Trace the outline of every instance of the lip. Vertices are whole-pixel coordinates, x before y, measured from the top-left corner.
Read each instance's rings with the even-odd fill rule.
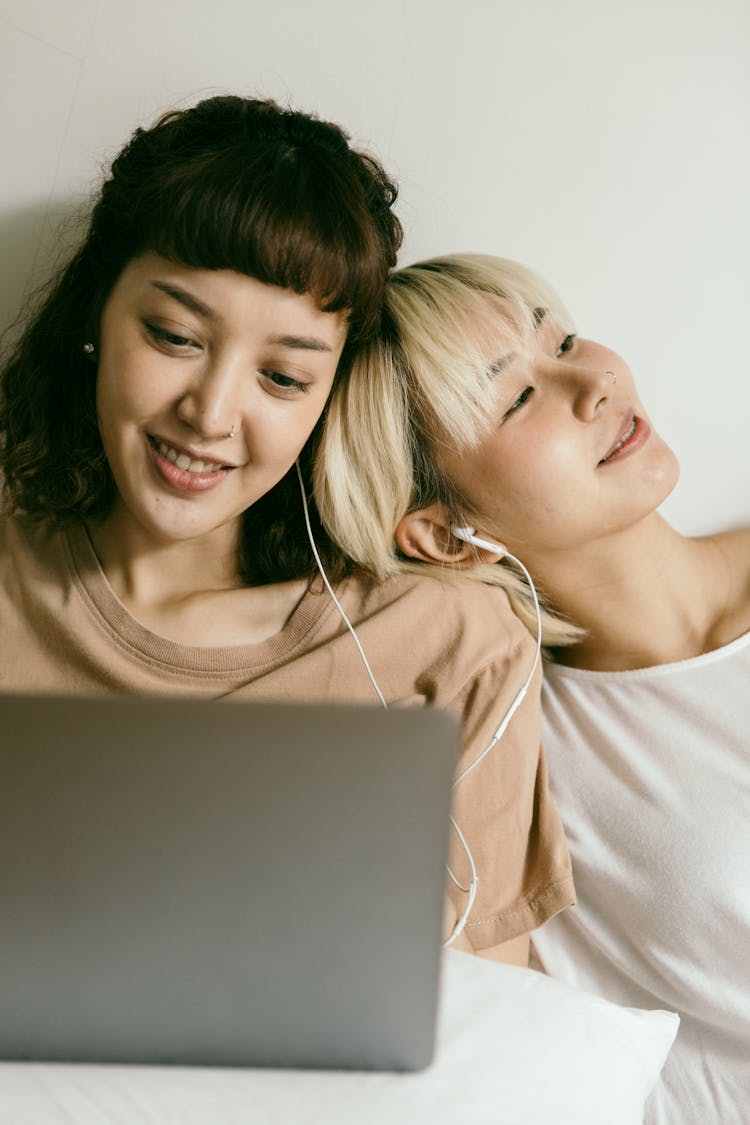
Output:
[[[149,433],[147,437],[150,444],[157,446],[162,443],[174,449],[180,454],[184,454],[192,460],[201,460],[209,463],[220,464],[222,468],[229,469],[237,467],[226,462],[223,456],[209,451],[200,450],[190,446],[185,446],[161,434]]]
[[[638,451],[650,437],[651,429],[648,423],[642,418],[630,412],[623,423],[615,439],[610,446],[608,451],[599,461],[596,467],[604,467],[612,464]],[[632,432],[618,449],[618,445],[632,428]]]
[[[204,492],[219,486],[233,472],[233,465],[205,473],[197,473],[180,468],[163,455],[154,443],[160,441],[195,460],[201,460],[221,464],[221,459],[203,453],[199,453],[160,437],[148,435],[146,446],[153,465],[163,482],[176,491],[182,493],[195,493]]]

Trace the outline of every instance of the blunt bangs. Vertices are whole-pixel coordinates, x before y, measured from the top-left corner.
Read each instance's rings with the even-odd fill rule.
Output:
[[[349,311],[351,336],[355,338],[372,330],[383,282],[382,252],[373,237],[368,238],[367,201],[353,194],[350,183],[343,183],[337,167],[316,154],[290,147],[270,155],[267,149],[244,159],[239,170],[235,152],[221,153],[179,169],[179,174],[161,179],[154,199],[141,198],[140,214],[151,221],[139,238],[143,249],[151,249],[172,260],[197,268],[230,269],[301,294],[310,293],[325,312]]]

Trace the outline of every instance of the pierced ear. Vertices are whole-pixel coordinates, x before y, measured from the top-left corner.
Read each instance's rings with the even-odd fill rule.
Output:
[[[396,528],[395,537],[399,550],[408,557],[422,561],[454,566],[458,568],[468,568],[481,563],[493,563],[503,556],[504,548],[495,552],[479,548],[456,537],[451,530],[451,522],[448,512],[442,504],[436,503],[425,508],[410,513],[403,517]]]

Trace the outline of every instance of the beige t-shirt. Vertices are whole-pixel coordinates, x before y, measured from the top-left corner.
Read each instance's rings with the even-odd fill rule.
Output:
[[[0,690],[83,694],[122,693],[177,695],[208,698],[322,700],[374,703],[378,702],[352,639],[327,593],[314,584],[301,599],[282,631],[264,642],[245,646],[213,648],[180,645],[155,634],[135,620],[113,593],[83,527],[63,532],[21,517],[0,521]],[[529,671],[534,643],[513,614],[502,591],[473,582],[445,583],[429,576],[408,575],[377,584],[358,576],[344,581],[336,592],[355,628],[388,704],[437,705],[456,713],[464,734],[459,770],[483,751]],[[531,930],[574,900],[569,858],[558,814],[548,790],[546,765],[540,748],[539,673],[500,742],[457,789],[453,813],[473,853],[479,876],[478,894],[466,931],[474,949],[486,948]],[[466,858],[455,848],[453,873],[468,886]],[[464,893],[448,885],[459,915],[465,907]]]

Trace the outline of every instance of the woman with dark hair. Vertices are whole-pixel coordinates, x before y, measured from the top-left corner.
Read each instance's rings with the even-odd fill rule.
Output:
[[[401,239],[393,186],[374,159],[353,151],[339,127],[267,102],[223,96],[162,118],[151,130],[139,130],[115,161],[95,207],[86,239],[29,324],[4,368],[0,393],[0,468],[4,476],[5,517],[0,523],[0,686],[7,691],[168,693],[211,698],[292,698],[376,702],[445,705],[460,716],[468,760],[480,753],[530,670],[530,640],[505,603],[479,588],[467,594],[418,577],[379,583],[353,567],[324,530],[311,502],[309,538],[304,503],[327,407],[349,381],[351,361],[378,321],[383,289]],[[497,817],[493,803],[470,778],[461,789],[460,826],[475,845],[482,881],[467,929],[475,949],[500,948],[500,956],[525,959],[530,929],[572,900],[567,852],[539,757],[538,675],[509,729],[498,784],[508,814]],[[451,916],[466,915],[467,859],[457,858]],[[335,604],[316,579],[313,540],[339,597]],[[354,623],[375,676],[371,680],[337,607]]]
[[[246,276],[305,297],[323,314],[335,347],[329,350],[335,380],[345,377],[351,356],[377,319],[382,288],[401,241],[400,224],[392,209],[397,191],[375,159],[352,150],[341,128],[265,101],[226,96],[209,99],[188,110],[168,113],[150,130],[138,129],[114,161],[93,211],[87,236],[35,315],[6,364],[0,387],[0,466],[4,475],[6,510],[53,517],[60,523],[108,516],[118,489],[98,427],[96,395],[102,312],[127,266],[137,269],[149,253],[152,271],[172,266]],[[284,473],[279,487],[258,510],[249,510],[238,546],[249,581],[292,577],[309,573],[311,557],[305,535],[287,533],[290,517],[303,529],[296,476]],[[159,333],[160,346],[186,350],[179,333]],[[318,353],[304,349],[286,349],[285,362]],[[294,380],[278,372],[272,378],[290,394]],[[326,544],[331,567],[342,567],[341,556]]]

